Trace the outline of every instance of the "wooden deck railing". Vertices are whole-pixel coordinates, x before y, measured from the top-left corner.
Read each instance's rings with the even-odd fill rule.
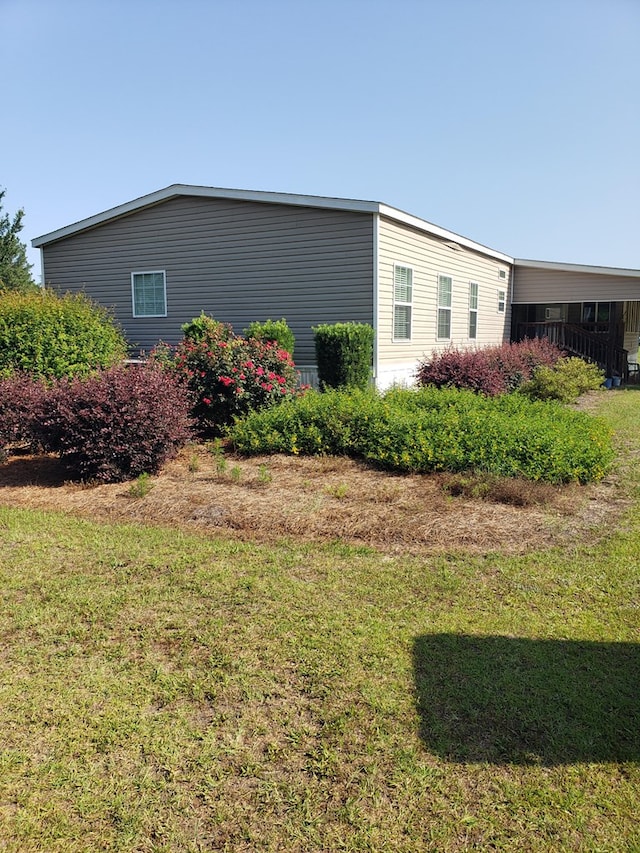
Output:
[[[609,324],[599,323],[585,326],[553,321],[536,323],[520,323],[517,327],[517,339],[530,338],[547,338],[569,354],[580,357],[597,364],[609,376],[618,376],[626,378],[628,366],[627,361],[628,352],[614,343],[611,338]]]

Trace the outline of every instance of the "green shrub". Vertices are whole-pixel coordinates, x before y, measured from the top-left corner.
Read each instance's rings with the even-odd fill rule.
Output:
[[[212,317],[202,312],[199,316],[184,324],[181,327],[184,339],[196,342],[199,342],[206,338],[209,340],[223,340],[227,341],[234,337],[231,325],[216,320]]]
[[[259,341],[275,343],[279,348],[288,352],[291,357],[293,357],[295,342],[295,338],[285,319],[283,318],[278,321],[273,321],[269,319],[263,322],[257,321],[252,322],[244,332],[245,337],[249,339],[254,339]]]
[[[536,368],[530,380],[522,385],[521,391],[532,399],[545,400],[556,400],[566,403],[574,402],[580,395],[590,390],[597,390],[602,384],[604,375],[597,365],[586,362],[579,358],[562,358],[551,367],[543,365]]]
[[[231,430],[232,442],[240,452],[251,454],[280,453],[310,455],[359,455],[359,448],[363,441],[362,431],[376,414],[380,406],[380,399],[374,391],[348,390],[336,390],[323,393],[312,390],[300,397],[283,402],[280,406],[239,419]]]
[[[292,400],[273,410],[252,414],[235,424],[230,437],[239,452],[262,454],[274,452],[315,455],[322,454],[346,455],[365,459],[383,468],[404,472],[421,472],[477,470],[556,483],[573,481],[584,482],[600,479],[608,469],[613,457],[610,432],[604,423],[584,413],[572,411],[559,404],[531,401],[521,395],[507,395],[491,398],[480,396],[470,391],[440,390],[430,387],[416,391],[395,389],[382,397],[374,392],[344,391],[310,392],[300,399]]]
[[[192,413],[202,434],[221,434],[234,418],[250,411],[272,405],[298,393],[298,373],[288,352],[271,343],[235,336],[222,323],[203,329],[202,336],[185,337],[176,350],[172,365],[173,369],[189,388],[193,403]]]
[[[59,296],[49,290],[32,294],[9,292],[0,295],[0,374],[7,375],[15,371],[22,371],[46,379],[86,375],[97,369],[110,366],[124,359],[127,349],[125,338],[107,311],[93,303],[82,294],[67,294]]]
[[[152,363],[138,366],[120,365],[87,377],[61,380],[53,384],[46,394],[46,410],[33,429],[45,449],[58,454],[73,473],[83,479],[113,482],[136,478],[144,473],[155,473],[191,436],[188,414],[190,403],[186,388],[173,376]]]
[[[358,323],[338,323],[333,325],[325,324],[313,328],[319,381],[321,388],[356,388],[365,389],[370,385],[373,354],[374,330],[370,325]]]

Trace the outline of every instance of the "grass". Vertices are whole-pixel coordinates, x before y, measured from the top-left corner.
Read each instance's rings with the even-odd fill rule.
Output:
[[[0,848],[9,851],[464,851],[616,851],[640,849],[640,721],[638,453],[637,423],[640,393],[600,395],[600,411],[615,427],[627,460],[616,487],[635,502],[610,535],[514,556],[491,551],[469,555],[452,546],[448,553],[409,556],[343,544],[292,541],[260,545],[152,526],[97,523],[58,513],[0,507],[1,646],[0,657]]]

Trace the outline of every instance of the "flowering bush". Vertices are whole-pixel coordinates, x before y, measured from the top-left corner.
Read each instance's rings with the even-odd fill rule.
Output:
[[[520,342],[478,349],[460,350],[452,348],[433,354],[430,360],[426,360],[419,365],[416,375],[417,385],[432,385],[438,387],[454,387],[467,389],[490,396],[514,391],[531,378],[536,367],[543,365],[551,368],[562,356],[562,351],[546,339],[526,339]]]
[[[206,329],[199,339],[185,338],[175,352],[173,368],[186,383],[192,396],[192,413],[203,433],[220,433],[236,416],[277,403],[298,393],[298,374],[289,353],[274,343],[228,335],[225,328],[223,335],[217,328]]]
[[[191,436],[188,413],[190,401],[187,390],[174,376],[153,363],[141,366],[117,366],[85,379],[63,379],[54,384],[45,394],[46,406],[34,429],[45,449],[58,453],[72,471],[82,478],[107,482],[114,482],[134,478],[143,473],[155,473]]]

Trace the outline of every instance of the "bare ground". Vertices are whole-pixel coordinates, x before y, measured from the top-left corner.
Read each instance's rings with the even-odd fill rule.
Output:
[[[494,489],[488,498],[451,497],[446,488],[450,481],[443,475],[392,475],[345,458],[311,458],[278,456],[248,458],[225,455],[226,470],[221,471],[219,460],[202,445],[189,446],[150,481],[149,493],[137,498],[131,483],[92,485],[70,482],[58,458],[47,456],[15,455],[0,467],[0,504],[67,512],[98,520],[154,524],[261,542],[275,542],[290,539],[308,542],[341,541],[390,553],[429,553],[451,551],[473,553],[502,552],[515,553],[598,536],[603,525],[620,514],[627,502],[614,474],[597,485],[556,487],[520,482],[516,488]]]

